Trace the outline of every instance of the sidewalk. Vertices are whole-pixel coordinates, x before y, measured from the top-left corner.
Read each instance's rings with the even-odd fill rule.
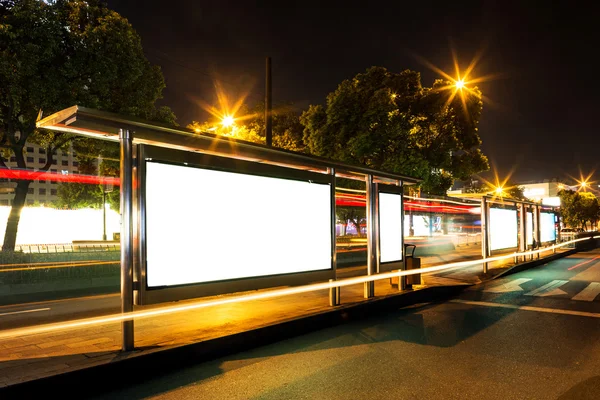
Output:
[[[278,298],[223,305],[139,320],[135,320],[135,352],[121,353],[121,324],[117,323],[55,332],[21,336],[8,339],[0,339],[0,388],[55,375],[151,354],[185,345],[225,337],[271,326],[276,326],[292,321],[302,321],[310,316],[318,316],[336,310],[349,310],[357,306],[387,298],[395,298],[435,287],[473,284],[492,278],[510,268],[512,261],[494,267],[484,276],[482,264],[437,274],[423,274],[422,285],[414,286],[414,290],[400,291],[386,280],[375,282],[375,299],[364,300],[362,284],[341,288],[341,306],[329,307],[329,290]],[[422,267],[464,260],[459,251],[450,255],[426,257],[422,260]],[[229,295],[224,295],[217,298],[225,298]],[[183,301],[177,304],[187,304]]]

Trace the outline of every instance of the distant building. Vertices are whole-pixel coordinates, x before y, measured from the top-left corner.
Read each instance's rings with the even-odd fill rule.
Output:
[[[522,183],[518,184],[518,186],[522,187],[524,196],[533,201],[540,202],[544,205],[555,206],[560,206],[560,199],[558,196],[558,192],[566,187],[564,184],[556,181],[546,181],[548,182]]]
[[[37,202],[44,204],[49,204],[57,200],[58,187],[59,183],[55,181],[45,180],[35,180],[30,183],[26,200],[26,205],[32,205]],[[49,172],[57,174],[77,174],[79,165],[75,154],[70,147],[68,151],[64,151],[58,150],[53,157],[51,168]],[[25,148],[25,157],[28,168],[37,170],[41,168],[46,164],[47,158],[46,149],[36,144],[28,143]],[[0,206],[11,206],[16,186],[16,180],[7,178],[7,174],[0,174]],[[5,163],[10,169],[17,168],[16,159],[13,155],[10,159],[4,159]]]

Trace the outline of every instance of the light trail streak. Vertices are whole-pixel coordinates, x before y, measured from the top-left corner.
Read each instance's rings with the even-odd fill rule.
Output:
[[[190,304],[169,306],[158,308],[111,315],[43,325],[39,326],[10,329],[11,330],[0,331],[0,339],[5,339],[71,329],[121,322],[201,309],[215,306],[261,300],[336,288],[349,286],[374,281],[418,274],[424,274],[470,266],[486,262],[488,263],[524,255],[532,255],[562,247],[571,244],[600,237],[599,235],[594,237],[577,239],[548,247],[543,249],[492,257],[483,259],[464,261],[412,270],[397,271],[368,276],[354,277],[336,281],[318,283],[302,286],[292,287],[211,300],[207,301],[196,301]]]
[[[463,202],[453,201],[454,200],[436,199],[429,199],[416,197],[412,196],[404,195],[403,197],[405,198],[414,200],[419,201],[440,202],[451,203],[466,206],[471,206],[475,207],[480,206],[481,202],[476,200],[466,199],[464,200],[475,202],[472,204],[467,204]]]
[[[66,264],[72,263],[75,261],[53,261],[49,262],[45,262],[29,263],[24,263],[4,264],[0,265],[0,268],[7,267],[17,267],[31,265],[41,266],[45,265],[49,265]],[[88,262],[92,263],[100,260],[81,260],[84,262]]]
[[[592,259],[581,262],[569,268],[568,269],[568,270],[572,270],[580,267],[587,264],[592,262],[600,258],[600,256],[597,256],[593,258]]]
[[[51,265],[30,267],[10,268],[4,268],[0,267],[0,273],[4,272],[27,271],[37,270],[44,269],[67,268],[76,267],[81,267],[94,265],[98,265],[119,264],[121,261],[105,261],[103,262],[86,262],[77,264],[59,265]]]
[[[0,316],[5,316],[12,315],[29,313],[45,311],[49,311],[51,309],[49,308],[42,308],[38,309],[32,309],[28,310],[16,311],[10,312],[0,313]]]

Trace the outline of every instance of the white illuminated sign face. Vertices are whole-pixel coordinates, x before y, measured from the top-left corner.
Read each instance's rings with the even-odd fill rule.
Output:
[[[532,245],[533,243],[533,213],[527,211],[526,216],[526,240],[527,240],[526,244],[528,245]]]
[[[540,212],[540,239],[542,243],[549,242],[556,240],[556,236],[555,217],[554,213]]]
[[[380,242],[380,262],[389,262],[402,260],[402,212],[403,212],[400,194],[379,193],[379,220]]]
[[[149,161],[146,165],[146,233],[147,287],[168,286],[331,269],[332,241],[331,195],[330,185],[317,183],[242,174],[158,163]]]
[[[512,248],[516,248],[518,244],[517,210],[494,208],[490,208],[490,249],[495,250]]]

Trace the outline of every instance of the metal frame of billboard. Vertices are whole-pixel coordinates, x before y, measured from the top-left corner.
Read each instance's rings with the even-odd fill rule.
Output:
[[[378,273],[404,269],[404,264],[405,254],[403,246],[404,242],[404,225],[403,192],[403,188],[400,182],[397,186],[377,184],[377,189],[377,222],[377,269]],[[395,194],[400,195],[401,219],[401,224],[400,228],[401,236],[401,258],[400,260],[396,260],[384,262],[381,261],[380,224],[381,215],[380,214],[380,193]]]
[[[135,266],[137,270],[137,289],[135,299],[136,304],[143,305],[258,289],[286,285],[299,285],[321,280],[335,279],[335,266],[333,259],[335,248],[335,220],[330,220],[331,261],[329,269],[263,276],[246,277],[219,281],[194,283],[172,286],[149,287],[147,280],[146,238],[148,233],[146,229],[146,166],[148,161],[165,163],[190,167],[252,175],[328,184],[330,188],[330,208],[335,201],[335,184],[333,175],[272,166],[208,155],[144,145],[139,145],[137,149],[137,172],[134,185],[137,189],[134,199],[134,212],[137,222],[135,229],[139,239],[135,241],[139,247],[135,251],[139,258]]]

